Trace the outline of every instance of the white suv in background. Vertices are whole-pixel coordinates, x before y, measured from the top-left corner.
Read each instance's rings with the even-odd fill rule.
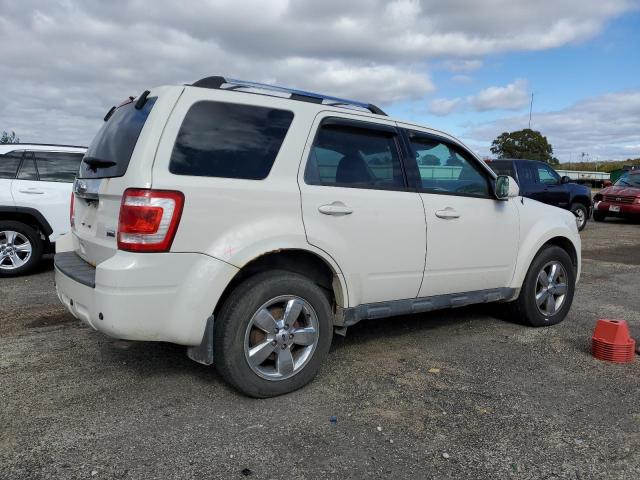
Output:
[[[512,317],[538,327],[561,322],[570,308],[580,270],[580,239],[572,213],[519,196],[516,182],[507,176],[498,176],[456,139],[442,132],[389,118],[375,105],[219,77],[208,77],[191,85],[158,87],[112,110],[84,157],[75,186],[72,235],[55,256],[56,283],[59,297],[76,318],[113,337],[132,340],[166,341],[188,346],[188,356],[204,364],[215,364],[224,379],[249,396],[264,397],[290,392],[312,380],[329,350],[334,331],[341,333],[360,320],[487,302],[504,302]]]
[[[38,264],[43,253],[53,253],[55,241],[70,230],[69,216],[70,200],[73,183],[86,147],[60,145],[28,144],[0,144],[0,277],[25,274]]]

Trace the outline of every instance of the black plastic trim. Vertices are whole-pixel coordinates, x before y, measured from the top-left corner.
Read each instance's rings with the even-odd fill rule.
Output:
[[[145,90],[140,96],[137,100],[134,106],[135,109],[140,110],[145,104],[147,100],[148,95],[150,94],[150,90]]]
[[[515,289],[509,288],[498,288],[483,290],[417,298],[365,304],[343,310],[343,322],[342,326],[347,327],[355,324],[362,320],[420,313],[449,308],[455,308],[469,305],[493,302],[510,299],[515,293]]]
[[[95,284],[96,268],[88,263],[78,256],[75,252],[71,251],[72,252],[65,252],[57,253],[54,258],[54,267],[61,272],[61,273],[75,281],[91,288],[95,288]]]
[[[38,210],[31,208],[26,207],[6,206],[0,206],[0,213],[15,213],[27,215],[33,217],[39,224],[43,232],[47,237],[53,233],[53,229],[45,218]]]

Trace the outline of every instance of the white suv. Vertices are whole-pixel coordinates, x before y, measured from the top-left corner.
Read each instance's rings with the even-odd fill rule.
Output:
[[[456,139],[439,131],[391,119],[373,105],[219,77],[208,77],[191,85],[158,87],[111,111],[83,161],[76,181],[72,238],[55,259],[58,296],[72,313],[95,329],[117,338],[171,342],[187,346],[189,357],[204,364],[215,364],[223,378],[249,396],[264,397],[290,392],[311,381],[328,352],[334,331],[341,333],[360,320],[487,302],[504,302],[514,317],[537,327],[561,322],[570,308],[580,270],[580,241],[573,213],[518,196],[518,186],[512,178],[498,176]]]
[[[62,145],[22,144],[0,144],[0,277],[25,274],[38,264],[43,253],[53,253],[55,241],[63,234],[70,232],[69,210],[72,185],[86,148]]]

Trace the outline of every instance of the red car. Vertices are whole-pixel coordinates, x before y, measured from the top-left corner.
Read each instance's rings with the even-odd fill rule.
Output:
[[[602,221],[607,217],[635,217],[640,219],[640,169],[634,169],[626,172],[611,186],[605,188],[594,196],[594,206],[593,217],[595,221]]]

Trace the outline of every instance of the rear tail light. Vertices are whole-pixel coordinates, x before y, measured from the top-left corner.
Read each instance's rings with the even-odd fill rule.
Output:
[[[72,191],[71,195],[70,204],[70,222],[71,228],[75,228],[75,218],[74,207],[74,203],[75,197],[74,199],[74,194]]]
[[[169,251],[179,223],[184,203],[184,196],[181,192],[149,189],[127,189],[123,195],[120,209],[117,242],[120,250],[140,252],[164,252]]]

